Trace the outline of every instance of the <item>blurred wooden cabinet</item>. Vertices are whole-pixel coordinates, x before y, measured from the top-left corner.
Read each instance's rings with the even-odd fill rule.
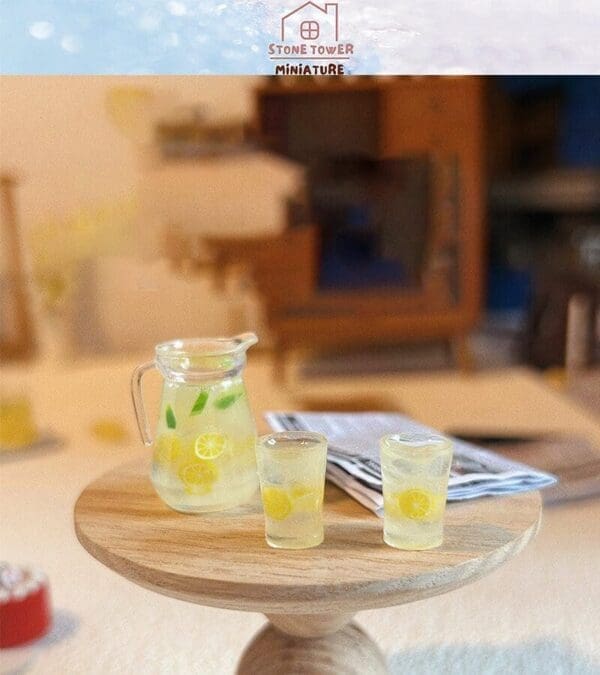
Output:
[[[306,165],[308,177],[318,182],[319,166],[336,166],[342,157],[370,163],[380,175],[396,159],[423,162],[427,170],[427,212],[423,224],[418,224],[423,242],[418,278],[405,284],[355,289],[324,289],[318,284],[324,225],[313,213],[305,236],[291,248],[290,233],[261,244],[260,254],[245,241],[234,256],[224,243],[216,248],[231,259],[244,258],[253,269],[258,288],[264,297],[269,324],[280,348],[353,345],[441,338],[452,340],[458,349],[458,359],[467,362],[463,340],[478,318],[482,293],[482,252],[485,188],[483,151],[484,83],[479,77],[397,77],[377,78],[328,79],[284,85],[275,80],[256,91],[256,121],[259,137],[270,150]],[[371,197],[375,204],[395,190],[393,184],[389,189],[371,188]],[[301,269],[309,272],[309,291],[304,273],[302,283],[294,283]],[[398,237],[400,245],[409,223],[397,224],[405,228]]]
[[[33,332],[33,323],[27,289],[27,282],[19,232],[15,194],[16,179],[12,175],[0,173],[0,343],[0,361],[29,358],[33,355],[35,346]]]

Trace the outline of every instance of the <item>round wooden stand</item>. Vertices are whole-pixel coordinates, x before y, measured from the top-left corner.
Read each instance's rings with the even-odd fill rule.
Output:
[[[80,542],[96,559],[137,584],[166,595],[204,605],[265,613],[270,621],[245,650],[238,668],[239,675],[378,674],[386,672],[385,662],[375,643],[351,620],[356,611],[405,603],[450,591],[483,576],[520,551],[535,536],[541,517],[541,501],[538,493],[448,505],[443,547],[429,551],[411,552],[392,549],[382,542],[382,521],[332,485],[327,487],[325,505],[326,540],[320,547],[298,551],[269,549],[264,539],[264,523],[260,503],[242,509],[198,516],[184,515],[167,508],[152,489],[147,461],[138,461],[112,471],[87,486],[75,505],[75,529]]]

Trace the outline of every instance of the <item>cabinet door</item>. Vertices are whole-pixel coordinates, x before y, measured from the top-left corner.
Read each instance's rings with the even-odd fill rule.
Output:
[[[478,133],[481,120],[482,85],[478,78],[457,77],[406,78],[397,80],[386,89],[383,102],[384,108],[381,142],[381,152],[383,156],[392,156],[438,152],[461,152]]]
[[[421,78],[398,78],[391,82],[384,95],[382,117],[381,152],[384,157],[404,157],[408,155],[427,155],[440,167],[452,167],[454,187],[450,191],[456,216],[450,219],[445,216],[449,201],[445,169],[433,180],[431,254],[433,268],[437,258],[444,259],[451,250],[456,272],[452,286],[464,324],[468,326],[476,318],[481,299],[482,235],[485,218],[484,199],[485,189],[483,141],[484,84],[480,77],[425,77]]]
[[[31,356],[34,350],[33,321],[31,314],[31,301],[27,289],[27,281],[17,217],[15,194],[16,179],[9,175],[0,175],[0,361]]]

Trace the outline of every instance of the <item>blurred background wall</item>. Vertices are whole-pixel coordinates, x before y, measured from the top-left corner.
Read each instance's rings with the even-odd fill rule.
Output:
[[[192,230],[198,234],[245,230],[258,233],[283,227],[282,211],[285,195],[295,188],[299,170],[285,162],[255,154],[241,159],[216,158],[207,164],[166,167],[152,150],[155,123],[163,117],[199,114],[218,125],[222,120],[252,118],[252,93],[258,78],[118,77],[3,77],[0,81],[0,126],[1,168],[17,177],[16,195],[20,230],[26,242],[38,232],[48,241],[40,244],[49,256],[74,246],[90,230],[82,248],[95,248],[78,263],[76,286],[68,293],[68,340],[76,352],[143,349],[173,335],[222,334],[238,331],[256,304],[250,293],[233,297],[224,289],[216,289],[208,275],[188,279],[172,275],[164,259],[163,234],[168,227]],[[110,212],[110,224],[97,222],[101,210]],[[95,231],[102,227],[108,234],[98,239]],[[111,100],[115,91],[123,100]],[[137,90],[140,100],[131,97]]]
[[[494,364],[522,361],[544,368],[564,364],[570,300],[587,361],[598,353],[597,301],[600,272],[600,77],[422,77],[344,78],[158,77],[0,77],[0,135],[3,219],[17,238],[39,345],[60,344],[71,355],[149,350],[154,343],[175,336],[230,334],[251,328],[277,348],[381,348],[433,341],[443,346],[435,358],[418,357],[418,366],[471,363],[468,340],[479,363]],[[0,308],[20,304],[7,291],[15,274],[13,245],[0,250]],[[0,334],[15,332],[0,311]]]
[[[15,169],[22,177],[19,193],[21,217],[25,224],[49,217],[67,217],[82,204],[128,197],[137,188],[140,159],[137,146],[112,120],[107,109],[107,95],[113,88],[130,86],[145,89],[154,94],[156,100],[147,111],[139,110],[147,116],[136,128],[140,140],[147,142],[151,136],[149,128],[155,117],[169,110],[192,105],[206,106],[206,112],[215,118],[250,116],[252,109],[252,91],[257,79],[252,77],[205,77],[200,79],[187,77],[112,77],[108,76],[70,77],[4,77],[0,78],[0,142],[3,167]]]

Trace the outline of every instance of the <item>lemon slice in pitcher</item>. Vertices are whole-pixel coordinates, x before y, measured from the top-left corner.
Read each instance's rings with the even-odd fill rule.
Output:
[[[194,494],[205,494],[211,490],[213,483],[218,479],[218,470],[214,462],[207,460],[187,464],[179,470],[179,476],[185,486],[186,492]]]
[[[227,447],[228,443],[227,437],[223,434],[216,432],[207,432],[199,435],[195,441],[194,451],[196,456],[200,459],[205,459],[210,460],[215,459],[223,453]]]
[[[164,468],[168,468],[175,463],[181,458],[183,452],[181,440],[176,434],[169,432],[158,436],[155,442],[155,461]]]

